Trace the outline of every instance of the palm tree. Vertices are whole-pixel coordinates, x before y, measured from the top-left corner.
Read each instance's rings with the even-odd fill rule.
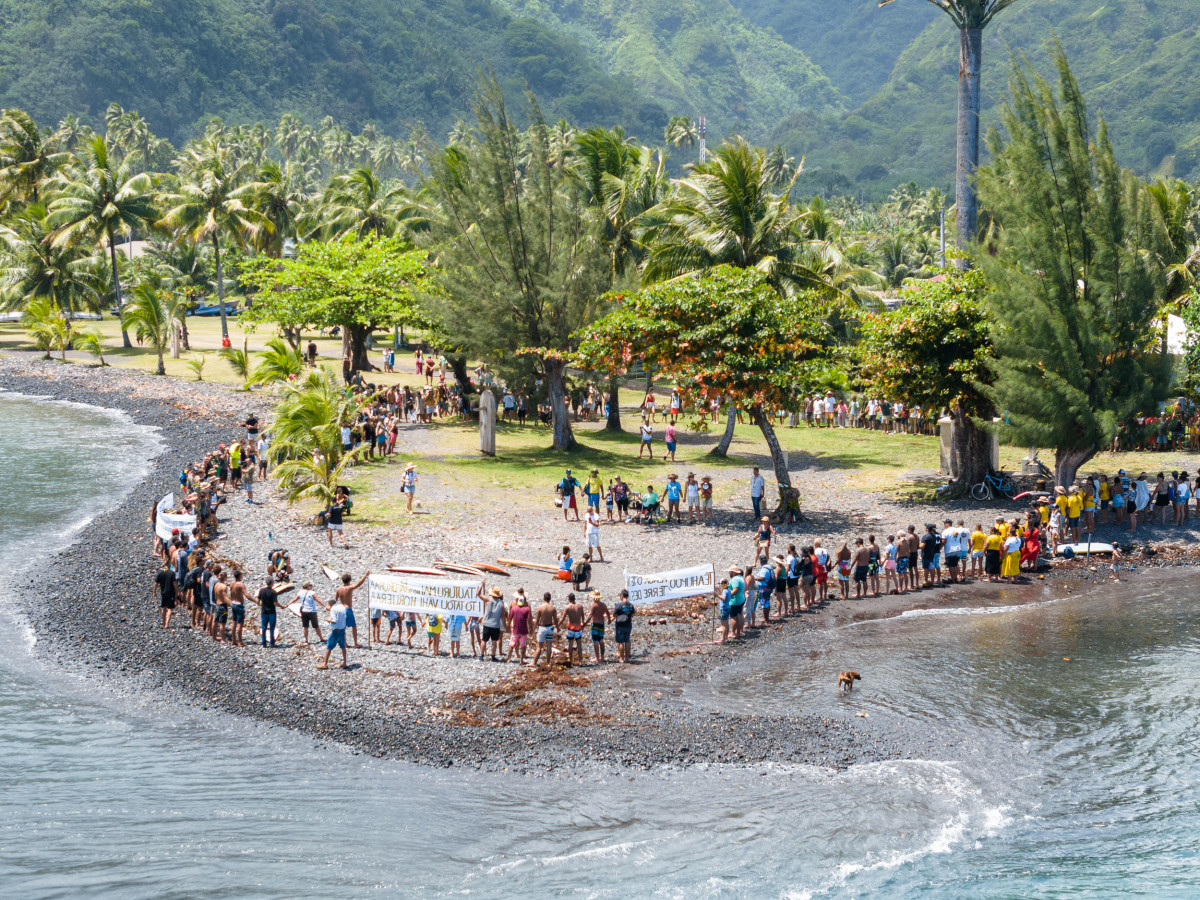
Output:
[[[281,258],[285,242],[295,236],[297,222],[304,198],[287,177],[280,165],[272,160],[266,160],[260,167],[255,180],[248,186],[254,208],[271,227],[259,232],[256,249],[275,259]]]
[[[666,145],[678,148],[690,148],[696,145],[699,139],[699,130],[695,121],[685,116],[671,116],[664,130],[664,141]]]
[[[243,344],[241,348],[225,347],[218,350],[218,356],[227,362],[238,377],[242,380],[244,389],[249,390],[250,368],[250,359],[247,340],[243,337]]]
[[[781,145],[776,144],[768,152],[766,158],[766,165],[772,186],[779,187],[792,183],[801,163],[798,165],[794,156],[786,156]]]
[[[341,425],[352,422],[358,410],[357,402],[345,394],[329,370],[309,371],[305,378],[293,383],[285,383],[273,426],[273,450],[286,457],[274,470],[290,502],[306,496],[314,496],[326,503],[331,500],[337,484],[343,481],[346,469],[354,464],[365,450],[365,445],[353,451],[343,452],[340,434]]]
[[[741,268],[754,268],[763,273],[776,287],[789,293],[806,287],[835,291],[829,279],[814,262],[812,242],[802,233],[803,214],[790,206],[786,191],[778,194],[771,190],[771,176],[764,153],[739,137],[715,150],[705,162],[694,165],[691,175],[677,182],[674,194],[648,213],[642,239],[649,249],[643,267],[643,277],[651,283],[726,264]]]
[[[0,229],[0,308],[6,310],[23,309],[39,298],[49,298],[65,313],[85,309],[94,311],[100,308],[103,279],[97,276],[93,247],[80,245],[56,246],[50,242],[44,206],[32,203],[10,220],[11,224]]]
[[[982,31],[999,12],[1013,4],[1017,0],[928,0],[949,16],[959,30],[960,56],[957,137],[956,192],[957,245],[962,251],[975,241],[978,227],[978,207],[974,179],[979,160],[980,82],[982,55]],[[964,257],[957,262],[962,268],[969,264]],[[879,0],[879,8],[895,0]]]
[[[259,362],[247,379],[249,383],[264,385],[285,382],[301,374],[304,370],[304,359],[299,349],[292,346],[279,337],[275,337],[267,342],[266,348],[260,355]]]
[[[172,319],[165,294],[149,284],[139,284],[132,290],[129,302],[122,312],[122,327],[126,329],[134,329],[140,341],[147,342],[155,349],[157,356],[157,374],[165,375],[164,353],[175,325]]]
[[[46,360],[51,358],[51,350],[58,350],[61,354],[62,361],[66,361],[65,351],[71,344],[73,333],[71,322],[66,313],[49,297],[39,297],[27,305],[21,319],[21,325],[28,332],[36,347],[44,351]]]
[[[243,244],[254,241],[264,229],[268,230],[273,226],[254,206],[254,186],[245,184],[246,164],[235,162],[225,146],[214,140],[206,140],[190,148],[175,162],[180,174],[177,188],[162,198],[167,209],[160,222],[185,235],[195,244],[208,240],[213,247],[223,339],[228,337],[228,324],[225,310],[224,285],[221,255],[221,240],[223,235]]]
[[[302,123],[294,114],[286,113],[281,116],[275,131],[275,144],[285,162],[289,162],[297,157],[300,151]]]
[[[74,336],[74,344],[77,349],[97,357],[99,367],[109,366],[104,358],[103,347],[104,337],[99,328],[93,327],[77,331]]]
[[[0,201],[39,202],[41,185],[70,160],[70,154],[62,150],[63,136],[60,132],[42,132],[30,115],[19,109],[7,108],[0,112]]]
[[[147,173],[132,173],[127,160],[117,164],[111,157],[107,139],[96,135],[86,146],[81,165],[53,180],[47,223],[53,229],[49,237],[52,245],[59,247],[92,244],[102,238],[108,243],[118,316],[123,308],[115,241],[118,232],[146,225],[157,217],[151,194],[154,182]],[[131,347],[127,333],[122,333],[125,348]]]
[[[372,234],[377,237],[390,236],[404,230],[422,231],[428,228],[429,214],[422,204],[413,199],[402,184],[388,185],[382,182],[370,168],[362,167],[334,178],[310,214],[308,234],[318,233],[334,239],[348,236],[365,237]]]

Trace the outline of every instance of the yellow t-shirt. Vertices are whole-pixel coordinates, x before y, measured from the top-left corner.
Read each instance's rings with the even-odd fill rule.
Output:
[[[1107,500],[1111,500],[1111,488],[1109,482],[1103,480],[1099,485],[1099,497],[1101,501]]]
[[[982,531],[977,530],[972,533],[970,538],[971,542],[971,551],[984,551],[987,537]]]
[[[1069,495],[1067,504],[1068,508],[1068,516],[1071,518],[1076,518],[1080,515],[1083,505],[1083,498],[1079,493]]]
[[[1008,538],[1009,528],[1008,523],[998,523],[997,527],[999,531],[1001,543]]]
[[[1094,510],[1096,503],[1096,499],[1094,494],[1090,492],[1083,493],[1083,508],[1086,510]]]
[[[428,634],[440,634],[442,630],[442,621],[440,616],[435,614],[427,617],[426,625]]]
[[[1050,508],[1048,504],[1043,505],[1039,505],[1039,511],[1040,521],[1043,526],[1049,523],[1050,515]]]
[[[1003,539],[999,534],[991,534],[986,537],[985,546],[985,550],[993,550],[998,551],[1002,549]]]
[[[1068,497],[1065,495],[1058,495],[1054,501],[1058,507],[1062,515],[1066,516],[1068,513]]]

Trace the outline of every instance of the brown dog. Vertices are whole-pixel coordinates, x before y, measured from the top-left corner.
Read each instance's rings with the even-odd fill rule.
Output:
[[[839,673],[838,678],[838,690],[849,692],[853,690],[854,681],[861,680],[860,674],[856,672],[848,671]]]

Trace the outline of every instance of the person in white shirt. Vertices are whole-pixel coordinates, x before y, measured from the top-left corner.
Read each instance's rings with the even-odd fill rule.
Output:
[[[961,539],[960,530],[953,525],[952,520],[946,519],[944,523],[944,529],[942,533],[943,548],[946,567],[948,571],[948,579],[952,584],[960,580],[960,563]]]
[[[329,616],[327,620],[331,629],[326,642],[326,654],[318,669],[327,669],[329,660],[332,650],[336,647],[340,647],[343,659],[342,668],[348,668],[348,664],[345,633],[347,626],[347,608],[339,597],[329,609]]]
[[[754,467],[752,471],[752,476],[750,480],[750,494],[753,507],[754,521],[759,521],[761,517],[761,504],[765,490],[765,480],[761,475],[758,467]]]
[[[257,444],[257,449],[259,477],[263,479],[267,477],[268,464],[267,455],[269,447],[265,434],[259,437]]]

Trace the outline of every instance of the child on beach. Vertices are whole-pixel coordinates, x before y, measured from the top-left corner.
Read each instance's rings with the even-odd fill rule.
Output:
[[[440,655],[440,640],[443,628],[443,621],[441,616],[436,613],[429,613],[425,618],[425,622],[427,634],[427,648],[430,652],[435,657]]]

